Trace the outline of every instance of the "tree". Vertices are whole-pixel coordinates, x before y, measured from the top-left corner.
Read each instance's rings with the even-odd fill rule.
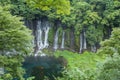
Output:
[[[32,40],[31,31],[24,26],[23,24],[24,23],[20,21],[21,19],[21,18],[14,16],[11,15],[9,11],[8,11],[6,7],[0,6],[0,68],[3,68],[5,71],[2,77],[5,80],[9,79],[10,80],[14,79],[12,78],[17,78],[21,80],[23,80],[23,74],[24,72],[22,68],[21,69],[22,64],[20,63],[24,60],[24,56],[25,56],[31,53],[33,47],[32,46]]]
[[[98,52],[100,54],[105,54],[114,55],[112,54],[116,53],[120,54],[120,40],[119,42],[120,38],[120,28],[114,28],[112,32],[112,34],[110,38],[105,40],[106,41],[102,41],[101,43],[101,47]]]
[[[17,15],[23,17],[23,18],[28,20],[32,20],[36,18],[36,15],[42,16],[43,14],[43,12],[41,10],[33,8],[28,5],[27,6],[26,0],[0,0],[0,4],[4,6],[5,5],[9,5],[10,6],[9,9],[12,15]]]
[[[100,80],[119,80],[120,78],[120,74],[119,76],[120,72],[120,62],[119,64],[120,60],[120,40],[119,42],[120,38],[120,28],[114,28],[112,32],[112,34],[109,39],[105,39],[107,40],[101,42],[101,47],[98,51],[98,54],[102,55],[107,54],[108,57],[106,59],[104,63],[102,63],[102,66],[98,68],[99,70],[98,69],[98,74],[97,79]]]
[[[52,10],[54,12],[55,10],[57,14],[70,14],[70,1],[68,0],[27,0],[27,3],[31,6],[35,8],[38,8],[42,10]]]
[[[98,72],[97,80],[119,80],[120,78],[120,55],[115,55],[112,57],[108,57],[105,61],[100,68],[97,69],[100,69],[96,72]]]

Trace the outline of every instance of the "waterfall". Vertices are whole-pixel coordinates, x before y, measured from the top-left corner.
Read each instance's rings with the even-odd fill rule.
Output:
[[[39,55],[38,54],[38,53],[43,54],[41,50],[44,48],[47,48],[49,46],[48,39],[48,35],[50,27],[49,26],[49,22],[47,21],[42,21],[44,22],[38,21],[37,25],[36,34],[36,43],[37,47],[35,52],[35,56]],[[44,42],[43,39],[43,32],[45,34],[44,37]]]
[[[49,46],[48,39],[48,35],[50,27],[49,28],[49,24],[50,23],[46,22],[44,28],[43,29],[45,34],[44,43],[44,48],[47,48]]]
[[[83,45],[83,40],[82,33],[80,33],[80,51],[78,52],[82,53]]]
[[[38,50],[43,49],[43,48],[42,35],[42,30],[41,21],[38,21],[37,30],[36,36],[37,40],[37,42]]]
[[[91,51],[94,52],[96,52],[96,46],[94,45],[91,46]]]
[[[80,53],[82,53],[83,49],[87,49],[86,36],[86,34],[84,30],[80,33]]]
[[[58,47],[58,31],[59,33],[58,29],[55,34],[54,41],[54,46],[53,48],[55,51]]]
[[[86,35],[85,31],[83,32],[84,38],[84,45],[83,43],[84,47],[82,48],[87,49],[86,39]]]
[[[0,76],[4,74],[4,72],[5,72],[3,67],[0,67]]]
[[[45,48],[47,48],[49,45],[48,41],[48,37],[49,29],[50,29],[48,21],[44,21],[43,24],[44,25],[41,25],[41,21],[38,21],[37,30],[36,36],[37,34],[36,38],[37,36],[37,42],[38,48],[39,50]],[[43,31],[45,35],[44,36],[44,44],[43,42],[43,38],[42,40],[43,36]]]
[[[62,38],[61,49],[64,49],[64,45],[65,37],[65,32],[63,30]]]

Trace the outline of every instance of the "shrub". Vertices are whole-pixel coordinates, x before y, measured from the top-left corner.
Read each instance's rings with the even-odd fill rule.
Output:
[[[120,80],[120,55],[113,55],[115,56],[111,57],[106,58],[106,59],[102,67],[99,68],[99,72],[100,71],[98,76],[97,79],[100,80]]]
[[[96,80],[97,73],[96,71],[97,67],[96,67],[98,62],[101,61],[103,62],[104,60],[104,56],[103,58],[98,56],[99,55],[88,52],[84,52],[83,54],[79,54],[68,51],[64,50],[66,51],[56,51],[55,54],[57,56],[62,56],[67,59],[68,63],[68,64],[64,72],[63,73],[63,77],[60,77],[55,80]]]

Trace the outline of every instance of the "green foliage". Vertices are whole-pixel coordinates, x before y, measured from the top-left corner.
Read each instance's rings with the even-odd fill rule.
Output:
[[[2,52],[3,55],[4,53],[4,51],[9,51],[11,52],[13,50],[20,52],[20,54],[22,53],[26,53],[26,54],[30,52],[32,48],[31,45],[32,47],[31,42],[32,38],[31,35],[31,31],[24,26],[22,22],[20,22],[20,18],[15,17],[17,16],[12,16],[9,12],[4,10],[5,9],[0,6],[0,13],[1,11],[0,16],[0,21],[1,19],[0,23],[1,27],[0,25],[0,49]]]
[[[48,45],[52,45],[52,43],[54,40],[54,33],[55,33],[53,28],[50,28],[50,30],[48,34],[49,35],[48,39],[50,44]]]
[[[79,35],[75,35],[75,48],[78,52],[79,50],[79,44],[80,46],[79,41],[80,41],[79,38],[80,40]]]
[[[104,58],[103,59],[98,56],[98,55],[93,53],[85,52],[82,54],[74,53],[69,51],[63,50],[65,51],[57,51],[54,53],[56,57],[57,56],[62,56],[67,59],[68,63],[68,66],[73,67],[78,66],[82,69],[90,67],[93,68],[97,67],[96,66],[96,62],[100,61],[98,60],[103,60]],[[77,63],[77,61],[78,61],[78,62]],[[79,63],[81,64],[78,64]],[[84,65],[83,66],[83,64],[84,64]],[[91,66],[91,64],[92,64],[92,65]]]
[[[115,56],[111,57],[106,58],[106,59],[102,67],[99,68],[99,72],[100,71],[98,76],[97,79],[98,80],[119,80],[120,78],[120,56],[118,54],[114,54],[114,55]]]
[[[0,0],[0,5],[10,5],[5,7],[4,8],[0,7],[0,55],[1,53],[0,57],[0,67],[4,67],[9,72],[4,74],[4,79],[10,79],[14,77],[22,77],[24,70],[21,69],[21,63],[23,60],[23,56],[31,52],[32,48],[31,45],[31,41],[32,37],[29,35],[31,35],[31,31],[30,31],[23,26],[23,23],[19,22],[21,20],[20,18],[16,18],[16,16],[11,16],[16,15],[24,17],[24,19],[37,19],[45,17],[49,18],[54,24],[58,19],[61,23],[61,24],[67,26],[64,28],[68,28],[66,32],[68,36],[68,38],[70,38],[69,31],[67,31],[71,29],[75,30],[75,46],[77,50],[79,46],[79,36],[78,36],[82,30],[85,30],[86,34],[87,42],[89,45],[94,45],[95,43],[99,43],[108,32],[108,29],[110,29],[114,27],[120,27],[120,14],[119,16],[120,10],[120,1],[118,0],[71,0],[71,8],[70,5],[70,1],[68,0]],[[54,54],[57,56],[60,55],[65,57],[68,61],[68,65],[67,69],[65,73],[66,73],[62,80],[68,80],[66,79],[76,80],[74,79],[79,80],[79,79],[84,80],[95,80],[94,74],[96,74],[96,63],[101,60],[104,60],[94,53],[94,55],[90,53],[90,54],[86,53],[81,55],[74,53],[66,51],[58,51]],[[120,29],[118,28],[114,29],[112,33],[111,38],[102,42],[102,46],[98,53],[104,54],[108,54],[112,55],[115,53],[120,53],[120,36],[119,38],[120,33]],[[49,41],[52,45],[52,43],[54,36],[54,30],[50,30],[49,37]],[[115,70],[108,70],[108,71],[111,76],[109,77],[112,77],[112,73],[115,77],[116,77],[118,73],[117,72],[116,76],[113,74],[118,71],[114,69]],[[104,75],[105,76],[109,75],[105,71],[103,77],[102,73],[100,73],[101,78],[99,77],[102,80],[104,80]],[[12,14],[13,15],[9,15],[11,14],[5,10],[10,10]],[[6,56],[4,56],[9,54],[15,54],[17,55]],[[69,40],[67,40],[65,44],[69,45]],[[60,30],[60,37],[62,34],[62,30]],[[113,63],[119,64],[116,62],[112,63],[112,60],[110,64],[115,64]],[[105,70],[103,65],[101,71]],[[114,78],[110,78],[110,79],[117,80],[117,79],[113,77]],[[16,72],[13,71],[15,68]],[[109,79],[109,78],[107,76],[106,78]],[[70,11],[71,9],[71,13],[70,15]],[[104,65],[106,65],[107,61],[106,63]],[[111,67],[111,65],[108,66]],[[68,15],[63,15],[66,14]]]
[[[31,6],[35,8],[38,8],[42,10],[51,10],[56,11],[57,14],[70,14],[70,4],[69,0],[45,0],[47,1],[43,0],[27,0],[27,3]]]
[[[24,17],[24,18],[29,20],[34,19],[37,17],[34,15],[38,14],[36,15],[43,15],[41,11],[33,8],[28,5],[27,6],[26,0],[21,0],[19,1],[11,1],[11,5],[12,5],[11,9],[11,13],[14,15],[18,15]],[[42,16],[40,16],[40,17],[41,17]]]
[[[27,80],[33,80],[34,78],[35,77],[31,77],[27,78]]]
[[[30,52],[31,54],[32,48],[32,40],[31,31],[24,26],[22,22],[19,21],[22,19],[15,16],[12,16],[9,11],[7,11],[6,7],[0,6],[0,68],[4,68],[5,72],[4,73],[1,77],[2,79],[7,80],[12,80],[13,78],[17,78],[21,80],[23,80],[23,77],[24,71],[21,67],[22,65],[21,63],[23,62],[24,58],[23,56],[28,55]]]
[[[120,29],[118,28],[114,28],[112,32],[112,34],[110,38],[106,40],[101,43],[102,46],[98,52],[100,54],[108,54],[108,56],[105,61],[102,65],[102,66],[98,68],[99,70],[98,69],[99,72],[98,73],[97,80],[119,80],[120,78],[120,74],[119,76],[120,72],[120,62],[119,64],[120,60],[120,44],[119,39],[120,41],[120,35],[119,37],[120,33]]]
[[[91,9],[90,5],[86,2],[79,2],[81,1],[77,2],[78,3],[74,4],[74,8],[76,9],[72,10],[75,12],[73,13],[77,15],[76,16],[75,29],[77,34],[81,34],[79,33],[81,32],[83,28],[87,26],[87,24],[89,24],[86,18],[88,18],[87,15],[87,11],[91,10]]]
[[[120,40],[119,42],[120,38],[120,29],[118,28],[114,28],[112,32],[112,34],[110,38],[111,39],[104,40],[106,41],[101,42],[101,47],[99,51],[97,52],[100,54],[105,54],[114,55],[112,54],[116,53],[120,54]]]
[[[57,56],[64,56],[68,61],[68,65],[64,72],[62,73],[64,74],[63,77],[59,77],[55,79],[58,80],[119,80],[120,76],[120,57],[118,53],[117,55],[117,53],[113,55],[113,57],[108,56],[105,60],[105,56],[99,56],[96,54],[94,54],[86,52],[85,53],[80,55],[78,54],[67,51],[58,51],[54,54]]]
[[[64,24],[68,27],[70,27],[68,28],[74,27],[75,23],[75,20],[76,16],[75,18],[76,15],[72,13],[72,10],[70,15],[66,15],[62,16],[61,20],[63,24]]]
[[[63,30],[61,26],[60,28],[58,28],[59,35],[58,38],[59,36],[58,40],[58,44],[60,44],[62,40],[62,34]]]
[[[86,36],[85,36],[89,45],[95,45],[95,44],[100,42],[102,40],[103,36],[103,26],[101,24],[101,19],[102,19],[100,15],[99,17],[99,13],[94,10],[93,5],[92,3],[92,6],[89,2],[83,1],[76,1],[76,2],[74,1],[73,5],[74,9],[73,10],[73,14],[77,14],[76,15],[75,21],[76,20],[74,28],[75,28],[75,34],[78,35],[84,30],[86,32]],[[77,42],[76,44],[78,44]],[[72,11],[71,12],[72,14]]]
[[[58,20],[60,21],[63,27],[66,26],[65,28],[72,29],[74,30],[77,39],[76,40],[76,46],[74,47],[78,47],[79,41],[78,36],[82,30],[85,30],[87,34],[86,33],[86,37],[88,45],[92,45],[98,43],[104,38],[107,36],[107,37],[111,34],[108,34],[108,29],[115,27],[119,27],[120,25],[120,14],[119,16],[120,10],[120,1],[118,0],[0,0],[2,6],[3,5],[10,5],[10,10],[13,15],[16,15],[24,17],[24,18],[29,20],[34,19],[43,19],[43,17],[47,17],[52,23],[54,23]],[[49,38],[50,39],[49,41],[53,40],[50,38]],[[63,15],[65,14],[70,14],[68,15]],[[71,2],[71,6],[70,4]],[[54,27],[56,27],[55,25]]]
[[[23,80],[23,74],[25,73],[23,69],[20,67],[22,66],[21,62],[23,62],[23,57],[22,57],[18,55],[10,57],[6,56],[4,56],[0,55],[0,67],[4,68],[6,72],[4,74],[2,77],[2,79],[6,80],[10,79],[8,80],[12,80],[14,78],[18,78],[22,80]]]
[[[103,27],[100,26],[96,27],[93,25],[92,25],[88,27],[86,31],[86,34],[87,40],[90,45],[94,45],[96,43],[100,43],[98,42],[102,41],[103,35],[102,30],[103,32]]]
[[[0,0],[0,5],[4,6],[10,4],[10,0]]]
[[[57,80],[96,80],[95,78],[97,77],[95,76],[97,72],[96,71],[97,67],[96,67],[98,62],[100,61],[102,62],[104,61],[104,57],[101,56],[101,57],[96,54],[91,53],[87,52],[86,52],[83,54],[79,54],[67,51],[56,51],[55,54],[57,56],[62,56],[67,59],[68,63],[68,66],[67,66],[65,71],[62,73],[64,74],[62,78],[57,78]]]
[[[9,5],[10,6],[9,9],[12,14],[13,15],[22,16],[24,19],[31,20],[36,18],[36,15],[39,15],[38,19],[39,18],[42,16],[46,15],[45,11],[44,14],[41,10],[33,8],[26,3],[26,0],[6,0],[8,1],[4,0],[0,0],[1,5]]]

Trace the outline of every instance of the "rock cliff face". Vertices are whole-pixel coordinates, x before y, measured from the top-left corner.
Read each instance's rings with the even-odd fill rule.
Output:
[[[86,50],[93,51],[91,52],[96,52],[99,47],[99,42],[94,42],[94,39],[90,38],[89,40],[88,36],[89,38],[88,29],[84,29],[80,31],[77,35],[74,28],[67,27],[60,22],[58,21],[51,22],[47,19],[45,19],[47,18],[43,19],[28,21],[26,19],[25,24],[25,25],[33,31],[34,38],[33,43],[35,48],[35,52],[36,54],[43,49],[49,49],[49,48],[53,50],[61,49],[64,50],[62,49],[67,49],[73,51],[75,51],[81,53]],[[90,39],[92,42],[92,44],[90,44]],[[94,38],[94,36],[92,37]],[[100,41],[99,39],[98,41]]]

